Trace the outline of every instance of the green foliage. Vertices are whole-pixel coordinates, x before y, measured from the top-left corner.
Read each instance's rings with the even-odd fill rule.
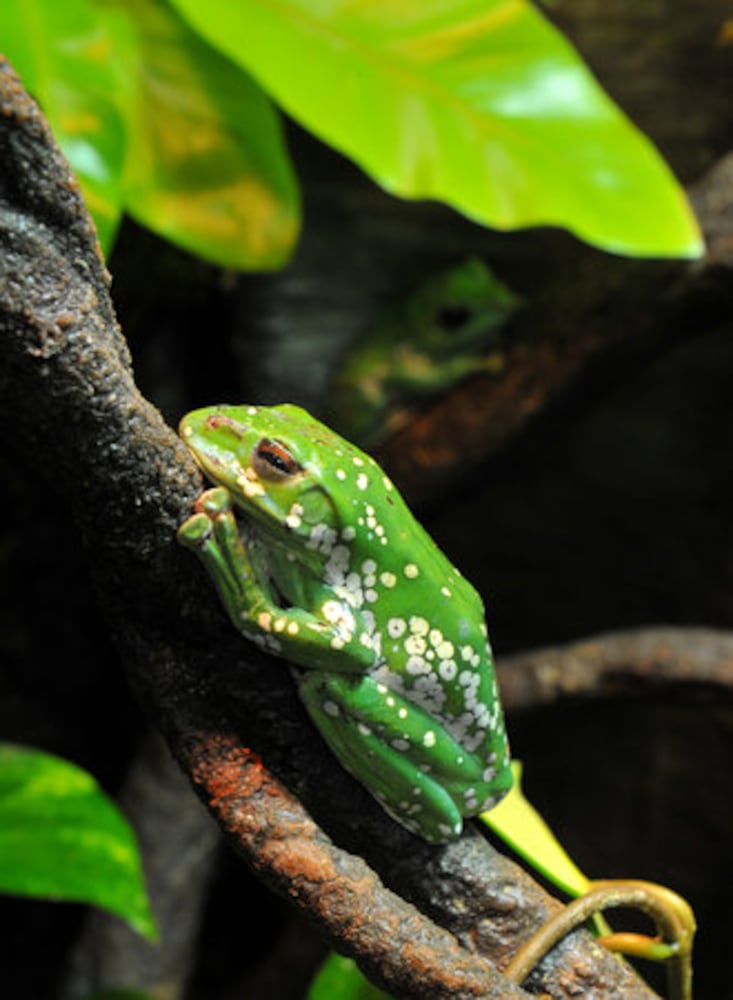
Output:
[[[5,743],[0,745],[0,891],[11,894],[94,904],[122,917],[136,930],[152,941],[157,933],[146,896],[135,838],[129,826],[118,810],[86,772],[55,756]]]
[[[600,88],[570,45],[527,0],[402,0],[398,2],[333,4],[332,0],[252,0],[240,5],[226,0],[173,0],[174,4],[207,39],[248,70],[291,116],[353,159],[388,190],[405,197],[441,199],[478,222],[503,230],[538,224],[563,226],[606,250],[641,255],[699,255],[701,245],[697,228],[684,196],[651,144],[633,127]]]
[[[363,975],[351,959],[332,953],[322,965],[308,992],[306,1000],[390,1000],[390,996],[371,984]]]
[[[4,0],[0,25],[0,49],[12,62],[26,85],[39,99],[61,145],[78,177],[97,226],[102,246],[110,245],[119,222],[122,206],[122,176],[125,154],[124,110],[121,102],[110,34],[87,0],[72,0],[56,3],[51,0]]]
[[[125,210],[155,231],[211,261],[234,268],[261,269],[281,267],[292,250],[300,225],[299,195],[277,113],[262,89],[305,127],[352,158],[386,189],[402,197],[440,199],[478,222],[503,230],[541,224],[562,226],[601,248],[634,255],[695,256],[702,252],[699,231],[682,192],[656,151],[601,90],[574,50],[528,0],[400,0],[396,2],[335,4],[330,0],[171,1],[188,23],[160,0],[4,0],[0,45],[41,103],[81,182],[106,249]]]
[[[118,0],[118,7],[134,24],[133,58],[137,93],[130,93],[128,124],[129,152],[125,175],[125,209],[142,223],[181,246],[205,258],[234,268],[279,268],[289,256],[299,230],[299,194],[283,141],[279,117],[267,98],[247,74],[210,47],[164,5],[153,0]]]
[[[98,227],[103,248],[108,251],[122,210],[155,231],[208,260],[236,269],[281,267],[291,251],[299,230],[299,195],[276,110],[247,74],[209,47],[159,0],[70,0],[59,5],[55,0],[5,0],[0,31],[0,44],[42,106],[81,184]]]

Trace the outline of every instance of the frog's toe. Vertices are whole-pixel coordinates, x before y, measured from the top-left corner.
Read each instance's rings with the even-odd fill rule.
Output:
[[[195,510],[206,515],[210,518],[214,518],[218,515],[229,512],[232,508],[231,492],[223,487],[214,487],[201,493],[195,504]]]
[[[201,512],[197,512],[190,517],[180,525],[177,532],[177,536],[179,543],[185,546],[193,548],[201,548],[208,540],[212,534],[212,523],[209,517],[205,514]]]

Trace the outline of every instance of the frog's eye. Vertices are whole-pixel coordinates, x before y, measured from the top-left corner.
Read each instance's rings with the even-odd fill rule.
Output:
[[[472,317],[472,312],[467,306],[447,306],[439,310],[437,317],[438,322],[440,326],[447,330],[454,330],[459,328],[466,324]]]
[[[270,482],[281,482],[300,471],[301,467],[282,443],[265,438],[259,441],[254,449],[252,457],[252,465],[256,473],[263,479]]]

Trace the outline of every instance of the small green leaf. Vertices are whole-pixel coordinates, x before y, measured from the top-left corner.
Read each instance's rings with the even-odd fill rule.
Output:
[[[27,87],[39,101],[64,152],[78,178],[88,206],[96,224],[102,249],[108,251],[121,217],[121,184],[124,159],[124,116],[119,103],[112,41],[88,0],[4,0],[0,25],[0,48],[13,64]]]
[[[94,904],[123,917],[132,927],[151,940],[157,935],[146,896],[135,837],[125,819],[88,773],[60,758],[37,751],[3,743],[0,747],[0,891],[13,894]]]
[[[538,225],[562,226],[597,246],[619,253],[659,256],[699,256],[702,246],[697,224],[681,189],[654,148],[607,97],[566,39],[526,0],[402,0],[374,3],[335,3],[331,0],[207,0],[172,0],[175,6],[205,38],[241,65],[298,121],[354,160],[388,190],[403,197],[440,199],[476,221],[502,230]]]
[[[133,64],[129,69],[132,113],[128,121],[129,147],[125,177],[125,207],[136,219],[164,237],[214,263],[237,269],[270,269],[280,267],[292,252],[300,227],[299,190],[284,142],[279,114],[250,76],[200,39],[170,8],[153,0],[113,0],[117,12],[127,16],[135,36]]]
[[[324,962],[309,990],[306,1000],[390,1000],[390,996],[371,984],[360,971],[354,961],[332,952]]]
[[[499,804],[487,812],[482,813],[479,818],[488,826],[519,855],[528,861],[550,881],[572,896],[581,896],[588,890],[589,881],[570,858],[545,821],[524,796],[521,786],[522,764],[514,760],[512,767],[515,785]]]

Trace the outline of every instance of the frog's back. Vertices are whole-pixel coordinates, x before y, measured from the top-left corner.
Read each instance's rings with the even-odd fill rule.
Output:
[[[339,512],[342,528],[325,569],[327,583],[361,613],[379,657],[372,673],[379,680],[446,722],[447,727],[473,750],[492,737],[490,730],[499,726],[500,716],[496,687],[481,598],[419,524],[380,467],[370,458],[349,445],[330,474],[342,486]]]

